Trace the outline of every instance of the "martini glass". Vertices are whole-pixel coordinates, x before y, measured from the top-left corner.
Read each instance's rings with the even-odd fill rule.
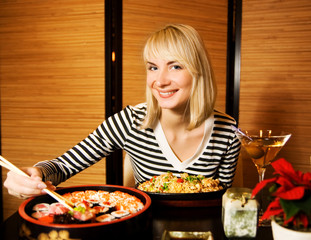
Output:
[[[259,177],[259,183],[264,179],[266,169],[270,164],[276,157],[279,152],[289,139],[292,134],[284,132],[271,130],[256,130],[242,131],[239,129],[235,129],[238,137],[242,145],[250,157],[257,169]],[[260,199],[260,205],[261,207],[259,215],[262,216],[263,212],[262,203],[263,203],[262,198],[262,193]],[[259,224],[262,226],[269,225],[269,222],[264,222],[259,219]]]

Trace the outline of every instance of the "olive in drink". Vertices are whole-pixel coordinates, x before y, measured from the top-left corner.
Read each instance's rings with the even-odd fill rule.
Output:
[[[266,168],[275,158],[279,152],[291,136],[291,133],[280,132],[272,130],[257,130],[243,131],[239,129],[235,128],[234,129],[242,145],[251,158],[257,169],[259,176],[259,181],[263,181]]]
[[[282,148],[284,144],[284,138],[282,137],[272,137],[268,138],[252,137],[253,141],[246,143],[247,142],[242,143],[243,146],[252,159],[253,163],[255,164],[257,168],[263,168],[269,165],[272,161],[276,157],[278,153]]]

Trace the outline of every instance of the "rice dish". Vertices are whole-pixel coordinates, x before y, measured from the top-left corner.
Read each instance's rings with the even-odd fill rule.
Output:
[[[148,181],[138,185],[138,189],[148,192],[163,193],[195,193],[208,192],[219,191],[223,189],[223,186],[221,186],[219,179],[207,178],[201,175],[189,175],[188,173],[184,173],[180,174],[180,178],[174,176],[172,172],[168,172],[159,176],[155,176]]]

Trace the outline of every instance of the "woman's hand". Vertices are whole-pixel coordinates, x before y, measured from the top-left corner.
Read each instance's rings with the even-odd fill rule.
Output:
[[[30,177],[23,176],[10,171],[7,173],[7,177],[4,183],[4,185],[8,190],[8,194],[12,195],[21,199],[25,199],[31,197],[39,195],[44,193],[43,189],[48,188],[54,190],[56,186],[53,186],[51,182],[43,182],[42,179],[42,173],[40,169],[36,167],[29,167],[25,168],[21,168],[24,172],[28,174]]]

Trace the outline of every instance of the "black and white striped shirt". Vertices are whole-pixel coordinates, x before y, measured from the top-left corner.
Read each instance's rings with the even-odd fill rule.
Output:
[[[231,127],[235,122],[233,118],[221,112],[215,111],[210,118],[206,120],[204,138],[197,152],[191,159],[181,162],[175,156],[167,143],[160,124],[154,129],[141,129],[140,126],[146,114],[146,103],[135,106],[128,106],[120,112],[107,119],[92,133],[86,138],[78,144],[58,158],[48,161],[42,161],[35,165],[43,170],[44,180],[50,180],[56,185],[64,181],[100,160],[112,152],[117,149],[124,149],[130,157],[136,182],[142,182],[150,179],[151,177],[165,173],[169,171],[176,175],[186,172],[192,175],[202,175],[206,177],[218,178],[223,183],[229,186],[232,184],[240,149],[240,143]]]

